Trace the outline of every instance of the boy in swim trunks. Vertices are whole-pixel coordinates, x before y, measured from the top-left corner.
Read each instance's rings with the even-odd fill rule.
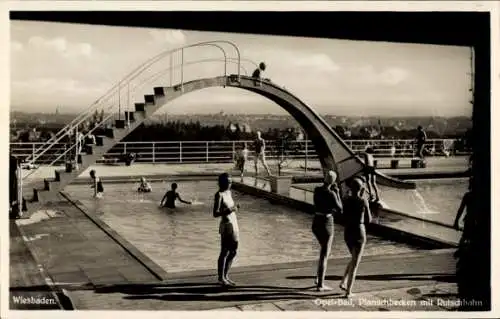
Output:
[[[171,185],[171,190],[167,191],[160,203],[160,206],[170,208],[175,208],[175,202],[177,199],[181,202],[187,204],[193,204],[189,201],[182,200],[178,192],[176,191],[178,186],[176,182]]]
[[[243,178],[245,164],[248,157],[248,151],[246,143],[245,143],[243,148],[237,153],[236,160],[236,167],[241,173],[241,178]]]
[[[252,78],[254,78],[254,84],[260,86],[262,85],[262,73],[265,71],[266,67],[265,63],[263,62],[261,62],[258,68],[254,70],[254,71],[252,74]]]
[[[266,170],[268,175],[272,175],[266,161],[265,154],[265,141],[261,136],[261,132],[257,130],[257,136],[254,142],[255,155],[254,159],[255,171],[256,177],[258,174],[258,161],[260,160]]]
[[[376,185],[376,177],[374,164],[374,160],[373,156],[374,152],[373,148],[367,147],[363,155],[364,160],[365,164],[364,177],[365,178],[370,198],[370,201],[375,202],[379,202],[380,200],[377,186]]]

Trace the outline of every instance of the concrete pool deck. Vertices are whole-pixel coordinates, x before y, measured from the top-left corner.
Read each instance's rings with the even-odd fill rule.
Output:
[[[163,270],[119,235],[79,204],[73,205],[61,195],[60,201],[45,206],[29,219],[11,220],[10,309],[25,309],[132,310],[217,310],[254,311],[258,310],[361,311],[391,310],[396,311],[443,311],[455,308],[457,298],[454,280],[455,264],[451,249],[425,250],[409,253],[365,256],[362,261],[355,287],[357,293],[351,304],[341,298],[337,283],[347,263],[348,258],[331,258],[326,278],[335,289],[327,293],[316,293],[312,287],[315,262],[309,261],[258,266],[236,267],[231,272],[233,279],[239,283],[238,288],[223,289],[215,284],[215,270],[206,270],[169,273]],[[53,304],[42,306],[15,302],[13,297],[31,297],[57,301],[57,305]]]
[[[454,282],[455,266],[452,249],[424,250],[414,253],[365,256],[361,263],[355,287],[356,295],[351,303],[339,297],[338,281],[348,261],[346,258],[331,258],[326,278],[335,289],[327,293],[317,293],[312,288],[315,262],[309,261],[259,266],[237,267],[232,270],[232,278],[239,283],[239,287],[228,290],[215,285],[216,276],[214,270],[171,273],[165,271],[79,204],[73,205],[61,194],[58,201],[43,205],[28,219],[10,220],[10,243],[10,309],[148,310],[220,310],[251,311],[266,310],[353,311],[443,311],[456,309],[457,289]],[[165,165],[135,164],[131,166],[92,166],[87,171],[95,168],[103,179],[136,180],[140,176],[174,179],[183,176],[212,176],[232,169],[234,164],[197,164]],[[410,171],[414,173],[463,171],[466,167],[467,158],[448,158],[428,165],[425,169],[400,169],[387,171],[403,173]],[[58,302],[43,306],[15,301],[15,297],[31,297]],[[42,167],[37,174],[37,178],[53,176],[53,168]],[[300,172],[300,168],[293,168],[290,172]],[[87,176],[83,173],[79,180],[84,181]],[[252,170],[253,163],[247,167]]]
[[[104,180],[118,180],[137,179],[141,176],[152,178],[199,177],[207,176],[206,177],[218,175],[223,172],[230,172],[234,171],[234,163],[221,163],[175,164],[151,164],[135,163],[130,166],[120,165],[93,165],[88,168],[79,176],[75,182],[89,179],[89,173],[91,169],[96,170],[97,174]],[[401,163],[399,169],[382,168],[388,166],[390,162],[390,158],[379,158],[380,171],[385,174],[396,177],[411,177],[440,176],[444,174],[446,176],[462,175],[467,169],[468,157],[462,156],[457,157],[439,157],[427,158],[427,168],[410,168],[410,158],[400,159]],[[318,160],[311,160],[308,165],[309,170],[307,172],[301,167],[305,163],[302,161],[294,161],[287,167],[282,170],[283,174],[315,176],[321,176],[319,171],[320,166]],[[30,174],[27,181],[34,181],[54,177],[54,171],[64,167],[51,167],[41,166],[34,172],[27,170],[23,170],[23,176]],[[246,166],[247,171],[246,175],[253,176],[255,172],[253,161],[249,161]],[[268,161],[272,172],[276,173],[276,166],[273,161]],[[259,163],[260,171],[263,169]]]
[[[364,256],[355,286],[357,293],[353,305],[344,305],[337,284],[348,261],[347,257],[330,259],[326,278],[335,289],[327,293],[317,293],[312,288],[315,262],[311,261],[234,268],[231,273],[233,279],[240,284],[237,288],[223,289],[215,284],[216,277],[214,270],[156,274],[154,269],[146,269],[147,257],[125,247],[123,239],[117,241],[115,237],[120,235],[108,233],[79,209],[67,202],[61,202],[55,212],[50,207],[34,216],[38,222],[26,220],[11,221],[11,261],[10,270],[11,309],[41,309],[31,305],[15,303],[14,297],[52,298],[55,293],[59,292],[58,304],[65,304],[64,308],[84,310],[196,310],[292,310],[336,311],[343,310],[449,310],[456,299],[456,287],[454,283],[455,266],[451,250],[438,250],[388,255]],[[383,300],[400,300],[411,305],[383,305]],[[449,301],[438,304],[437,299]],[[432,304],[420,300],[434,300]],[[380,306],[374,306],[365,302],[372,302]],[[55,304],[48,309],[56,309]],[[417,299],[416,305],[410,302]],[[24,243],[25,249],[19,248]]]

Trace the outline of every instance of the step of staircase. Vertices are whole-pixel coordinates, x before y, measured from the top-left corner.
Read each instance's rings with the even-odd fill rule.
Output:
[[[125,111],[123,119],[116,119],[112,126],[104,129],[104,132],[96,136],[96,144],[92,145],[84,145],[81,152],[77,158],[77,162],[78,166],[67,170],[63,169],[54,170],[54,178],[48,178],[32,187],[32,195],[28,196],[27,200],[30,204],[37,203],[41,203],[53,200],[55,195],[59,193],[63,188],[76,178],[91,165],[103,156],[115,145],[142,123],[147,118],[149,114],[152,114],[165,103],[157,104],[159,100],[165,99],[165,90],[163,87],[154,88],[155,94],[144,96],[144,103],[135,103],[135,111]]]

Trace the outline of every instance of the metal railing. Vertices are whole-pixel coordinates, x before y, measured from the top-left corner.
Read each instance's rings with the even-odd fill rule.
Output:
[[[105,162],[109,159],[117,158],[122,154],[134,152],[140,155],[138,162],[149,163],[202,163],[229,162],[234,160],[234,154],[246,144],[250,151],[248,156],[253,157],[252,145],[253,141],[249,140],[240,140],[236,141],[163,141],[141,142],[118,142],[99,162]],[[376,157],[393,157],[398,158],[413,157],[415,153],[414,140],[343,140],[354,152],[363,151],[368,145],[374,149]],[[268,159],[279,159],[284,155],[289,160],[317,159],[317,154],[311,141],[288,141],[286,146],[281,146],[281,142],[268,140],[266,144],[266,154]],[[429,139],[425,146],[434,156],[453,155],[462,155],[469,154],[468,150],[455,148],[455,139]],[[41,143],[10,143],[11,154],[23,160],[32,156]],[[65,162],[63,157],[53,163],[54,154],[61,154],[68,148],[65,143],[58,143],[51,151],[38,158],[32,164],[43,165],[61,165]]]
[[[224,69],[219,75],[227,76],[228,63],[237,65],[236,72],[239,79],[242,68],[241,62],[251,62],[252,65],[257,65],[252,61],[241,58],[238,47],[233,42],[221,40],[196,43],[172,50],[164,51],[149,59],[132,71],[119,81],[109,90],[52,137],[47,142],[38,144],[24,160],[33,164],[46,161],[47,155],[51,156],[53,160],[46,165],[54,165],[71,154],[76,154],[77,143],[68,143],[66,148],[62,149],[59,145],[74,138],[73,133],[85,131],[83,140],[97,129],[109,126],[116,119],[122,119],[122,111],[135,111],[134,102],[142,102],[143,96],[131,98],[131,95],[144,95],[151,92],[154,86],[165,86],[165,80],[161,78],[168,72],[170,80],[170,87],[175,86],[174,69],[180,69],[180,79],[179,84],[182,92],[185,81],[185,67],[199,63],[219,61],[224,61]],[[224,59],[208,59],[193,61],[185,61],[185,51],[191,48],[208,46],[218,48],[222,53]],[[235,57],[228,56],[224,44],[232,47],[236,53]],[[174,54],[180,54],[181,64],[174,64]],[[165,61],[165,57],[169,57],[168,67],[162,69],[160,64]],[[95,119],[94,115],[99,112],[106,113],[105,117]],[[141,90],[148,82],[150,85],[147,90]],[[130,124],[127,116],[126,121],[127,128]],[[247,73],[247,69],[243,68],[243,72]],[[152,75],[147,72],[156,71]],[[161,69],[159,73],[156,69]]]

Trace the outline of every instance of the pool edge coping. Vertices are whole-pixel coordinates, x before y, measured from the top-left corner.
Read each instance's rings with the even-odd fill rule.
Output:
[[[120,235],[102,220],[88,209],[85,205],[78,201],[73,199],[70,195],[63,191],[60,191],[60,194],[73,205],[78,209],[98,227],[108,235],[114,241],[121,247],[134,259],[142,265],[149,272],[161,282],[166,280],[168,276],[168,272],[143,253],[136,247],[122,236]]]

